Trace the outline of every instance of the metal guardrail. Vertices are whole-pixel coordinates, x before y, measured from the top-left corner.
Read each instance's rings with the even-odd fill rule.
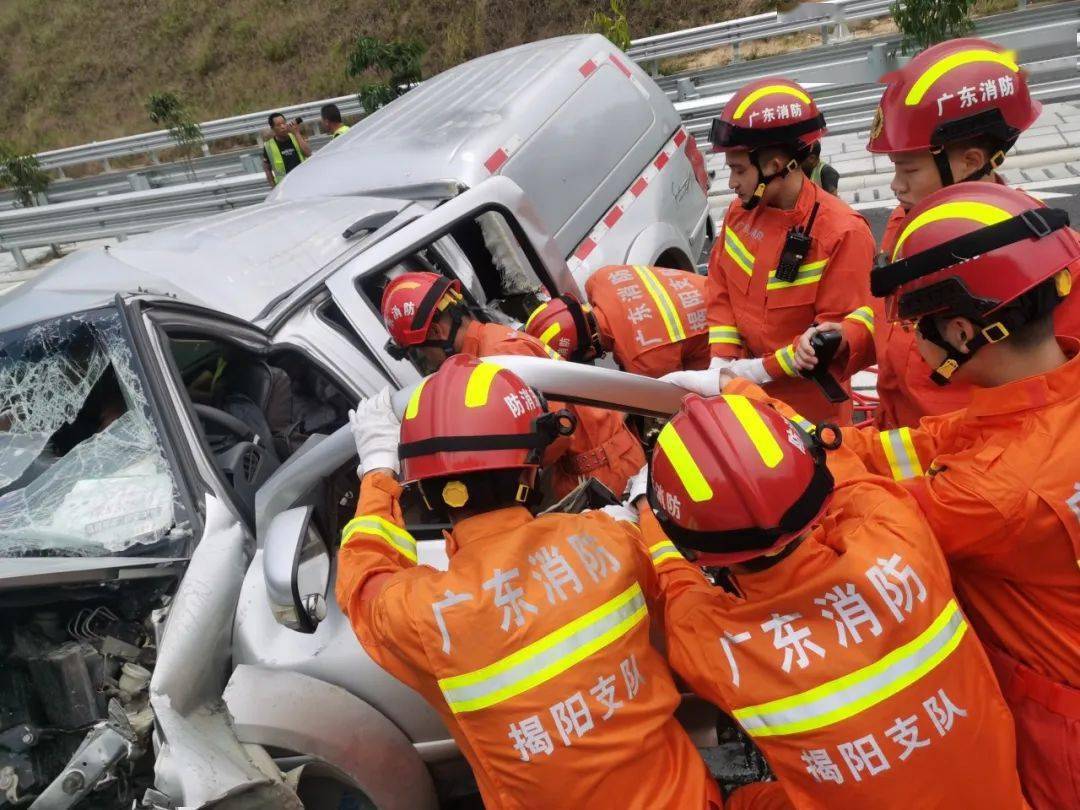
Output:
[[[841,25],[848,19],[860,19],[887,13],[890,0],[828,0],[821,3],[811,3],[801,7],[811,9],[801,14],[807,18],[794,19],[793,14],[779,15],[775,12],[634,40],[628,54],[642,65],[651,65],[655,71],[658,60],[730,44],[784,34],[822,26]],[[43,168],[58,171],[63,178],[63,167],[100,161],[109,171],[109,159],[147,154],[156,162],[157,152],[171,148],[175,145],[165,129],[37,153],[37,157]],[[201,126],[206,143],[239,136],[255,136],[267,128],[267,118],[271,112],[280,111],[288,118],[301,117],[308,119],[317,117],[321,105],[335,102],[346,116],[360,115],[363,110],[356,96],[349,95],[205,122]]]
[[[22,248],[143,232],[208,214],[261,201],[269,191],[262,172],[253,172],[250,160],[245,168],[237,152],[227,162],[224,155],[201,159],[202,167],[195,170],[217,173],[214,179],[146,191],[122,193],[27,209],[0,211],[0,250],[12,251],[20,268],[26,269]],[[890,50],[896,51],[897,36],[867,39],[698,72],[680,78],[690,86],[691,98],[679,103],[684,124],[696,138],[705,139],[708,125],[726,100],[725,94],[756,75],[781,74],[804,80],[825,80],[837,86],[814,92],[834,134],[868,128],[882,88],[871,83],[887,69]],[[1066,3],[986,18],[977,22],[976,35],[992,38],[1020,53],[1024,65],[1032,70],[1033,94],[1044,102],[1080,98],[1080,73],[1076,72],[1077,27],[1080,22],[1080,3]],[[664,80],[669,94],[686,95],[687,86]],[[171,172],[186,172],[184,164],[172,164]],[[219,175],[242,173],[225,179]]]
[[[23,248],[112,237],[122,237],[154,230],[193,219],[261,202],[270,191],[263,172],[224,179],[199,182],[168,188],[126,193],[47,206],[12,210],[0,214],[0,249],[12,253],[20,270],[29,269],[22,252]]]
[[[826,84],[850,86],[873,82],[886,68],[880,63],[899,42],[895,34],[845,41],[756,60],[738,62],[655,79],[676,103],[717,96],[720,100],[714,106],[682,105],[683,117],[693,133],[703,139],[709,116],[714,115],[727,94],[751,79],[771,74]],[[984,37],[1009,40],[1010,46],[1019,49],[1026,61],[1035,61],[1063,47],[1069,36],[1069,11],[1076,20],[1080,7],[1075,3],[1040,6],[977,20],[975,34]],[[127,173],[115,172],[52,183],[41,201],[42,205],[148,188],[155,188],[192,182],[187,163],[179,161],[136,169]],[[198,158],[192,162],[196,180],[207,180],[252,172],[258,170],[258,149],[247,149]],[[863,14],[878,0],[847,0],[847,14]],[[830,127],[835,133],[857,125],[829,114]],[[13,194],[0,191],[0,210],[13,207]],[[646,39],[669,42],[688,32],[676,32]],[[315,149],[325,138],[321,135],[309,139]],[[847,101],[836,109],[846,115],[851,102]],[[774,18],[774,13],[746,19]],[[729,27],[740,20],[716,25]],[[873,115],[871,105],[865,115]]]
[[[37,158],[43,168],[60,170],[64,167],[89,162],[102,162],[108,167],[108,159],[143,154],[155,155],[159,151],[176,146],[166,130],[159,130],[145,133],[38,153]],[[338,104],[343,116],[360,115],[363,111],[357,96],[349,95],[256,112],[233,117],[205,122],[200,125],[206,143],[239,136],[253,136],[268,128],[268,116],[274,112],[281,112],[289,119],[300,117],[307,119],[318,118],[321,106],[330,103]]]
[[[690,76],[661,82],[665,90],[676,93],[682,100],[676,102],[688,131],[700,140],[706,138],[711,119],[719,114],[730,93],[750,80],[769,75],[782,75],[799,81],[823,83],[830,86],[812,92],[825,114],[832,134],[868,128],[883,88],[875,82],[881,75],[897,66],[898,35],[889,35],[820,47],[740,64],[702,70]],[[1077,67],[1080,3],[1070,2],[1033,8],[976,20],[974,35],[994,41],[1020,54],[1021,63],[1030,71],[1035,96],[1046,102],[1079,98],[1080,72]]]
[[[743,43],[820,28],[825,45],[829,42],[829,28],[835,28],[840,39],[848,35],[847,24],[854,21],[884,16],[889,13],[891,0],[826,0],[826,2],[802,4],[792,12],[783,14],[773,12],[655,36],[633,41],[628,53],[635,61],[655,74],[661,60],[682,56],[730,45],[735,48],[737,60],[739,46]]]

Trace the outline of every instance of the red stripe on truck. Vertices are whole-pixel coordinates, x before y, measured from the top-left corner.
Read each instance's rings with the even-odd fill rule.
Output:
[[[496,173],[505,163],[509,156],[505,149],[500,148],[493,153],[484,163],[485,168],[492,174]]]
[[[628,67],[614,54],[610,54],[608,59],[628,78],[632,75]]]

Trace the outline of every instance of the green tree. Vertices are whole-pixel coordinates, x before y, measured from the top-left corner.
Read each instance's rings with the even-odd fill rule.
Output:
[[[621,50],[626,51],[630,47],[631,41],[629,25],[622,0],[610,0],[610,6],[611,14],[597,10],[586,24],[586,31],[602,34]]]
[[[152,93],[146,101],[146,109],[152,123],[168,130],[170,136],[187,163],[189,176],[194,180],[195,174],[192,159],[199,151],[205,142],[199,123],[195,121],[181,100],[173,92]]]
[[[358,97],[366,113],[370,113],[406,92],[413,85],[420,82],[422,77],[421,62],[427,46],[417,40],[402,40],[384,41],[373,37],[359,36],[348,56],[346,71],[351,78],[361,79],[372,71],[378,78],[374,80],[365,80],[360,83]]]
[[[36,203],[35,196],[45,191],[50,181],[49,177],[33,154],[20,154],[12,145],[0,142],[0,187],[10,188],[14,191],[17,204],[21,207],[31,207]]]
[[[893,18],[903,36],[903,50],[908,53],[913,53],[943,41],[964,35],[972,29],[971,13],[975,0],[907,0],[893,3],[890,10]]]

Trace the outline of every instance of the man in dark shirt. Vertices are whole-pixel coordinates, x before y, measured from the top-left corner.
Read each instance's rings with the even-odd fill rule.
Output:
[[[268,182],[273,186],[280,182],[284,176],[311,155],[311,149],[300,128],[299,121],[287,122],[283,113],[272,113],[267,120],[274,136],[264,142],[263,164]]]

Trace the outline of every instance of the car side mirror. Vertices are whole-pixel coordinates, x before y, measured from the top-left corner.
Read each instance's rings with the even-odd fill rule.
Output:
[[[266,533],[263,551],[264,578],[272,612],[277,622],[298,632],[313,633],[327,613],[326,598],[330,580],[331,560],[326,544],[312,521],[313,506],[288,509],[273,518]]]

